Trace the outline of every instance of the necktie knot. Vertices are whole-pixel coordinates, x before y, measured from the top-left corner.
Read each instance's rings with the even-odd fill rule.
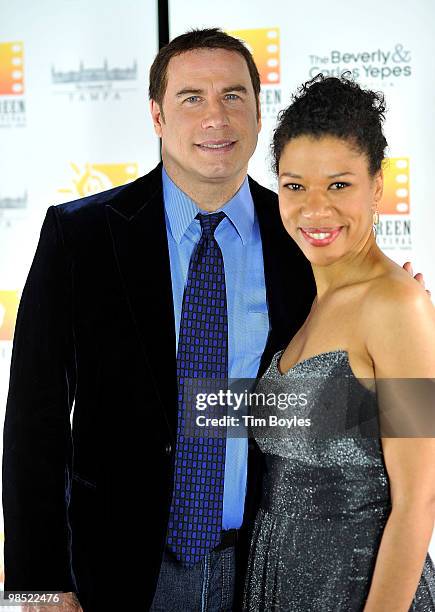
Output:
[[[202,234],[208,237],[213,237],[216,229],[219,224],[226,215],[223,211],[211,214],[204,214],[198,213],[196,217],[200,222],[202,230]]]

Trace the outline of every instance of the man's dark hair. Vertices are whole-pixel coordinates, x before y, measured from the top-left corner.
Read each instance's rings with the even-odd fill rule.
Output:
[[[169,62],[173,57],[192,50],[203,49],[222,49],[238,53],[246,60],[257,102],[257,116],[259,111],[260,76],[252,55],[244,43],[240,40],[227,34],[218,28],[209,28],[207,29],[193,29],[175,38],[166,45],[160,49],[150,69],[149,82],[149,98],[158,103],[163,116],[163,101],[167,86],[167,69]]]
[[[279,161],[285,145],[291,140],[299,136],[309,136],[315,138],[326,136],[334,136],[349,142],[360,152],[367,155],[369,170],[372,177],[381,167],[387,145],[382,128],[386,108],[383,94],[363,89],[344,73],[340,78],[326,77],[321,73],[300,87],[287,108],[280,112],[272,143],[273,169],[277,175],[279,171]]]

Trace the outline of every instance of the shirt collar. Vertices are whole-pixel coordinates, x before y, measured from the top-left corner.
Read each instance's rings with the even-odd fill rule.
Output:
[[[203,213],[196,203],[176,185],[168,175],[163,166],[162,172],[164,204],[169,223],[169,227],[172,235],[176,242],[180,242],[187,229],[198,213]],[[223,206],[218,210],[224,212],[235,228],[245,246],[249,240],[254,222],[254,206],[252,197],[249,186],[248,178],[246,177],[237,193]]]

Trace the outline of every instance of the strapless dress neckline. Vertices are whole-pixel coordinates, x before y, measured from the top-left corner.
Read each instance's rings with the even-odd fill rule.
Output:
[[[274,369],[278,376],[284,379],[301,369],[305,368],[312,362],[319,362],[319,366],[325,358],[335,355],[343,357],[342,364],[346,369],[348,375],[358,383],[362,387],[370,393],[376,395],[376,389],[371,389],[362,383],[360,379],[355,374],[352,369],[349,358],[349,352],[344,349],[335,349],[323,352],[313,355],[298,362],[283,373],[281,371],[279,365],[279,360],[286,349],[283,349],[274,354],[268,369],[264,375],[266,378],[271,369]]]
[[[284,348],[273,355],[271,366],[274,364],[278,372],[281,376],[285,376],[301,365],[305,365],[309,362],[314,361],[327,356],[337,354],[342,354],[345,358],[345,360],[354,377],[357,378],[354,374],[350,366],[349,355],[348,351],[344,349],[336,349],[323,352],[313,355],[302,360],[298,362],[291,367],[286,372],[282,373],[279,366],[279,362],[280,358],[286,350]]]

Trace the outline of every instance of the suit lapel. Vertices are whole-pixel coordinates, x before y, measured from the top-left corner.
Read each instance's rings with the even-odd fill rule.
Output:
[[[127,186],[105,207],[116,259],[128,299],[129,307],[143,347],[146,361],[152,374],[157,392],[163,406],[166,420],[171,434],[175,440],[177,412],[177,394],[175,350],[176,342],[169,254],[167,240],[161,178],[161,163],[152,172]]]
[[[262,244],[265,284],[270,326],[271,328],[263,355],[260,363],[258,376],[261,376],[269,364],[277,346],[277,329],[280,323],[279,309],[283,299],[282,290],[283,285],[282,281],[279,277],[279,266],[277,265],[278,251],[278,237],[275,232],[277,209],[277,204],[270,199],[266,203],[261,189],[257,183],[250,178],[250,187],[258,219]]]

